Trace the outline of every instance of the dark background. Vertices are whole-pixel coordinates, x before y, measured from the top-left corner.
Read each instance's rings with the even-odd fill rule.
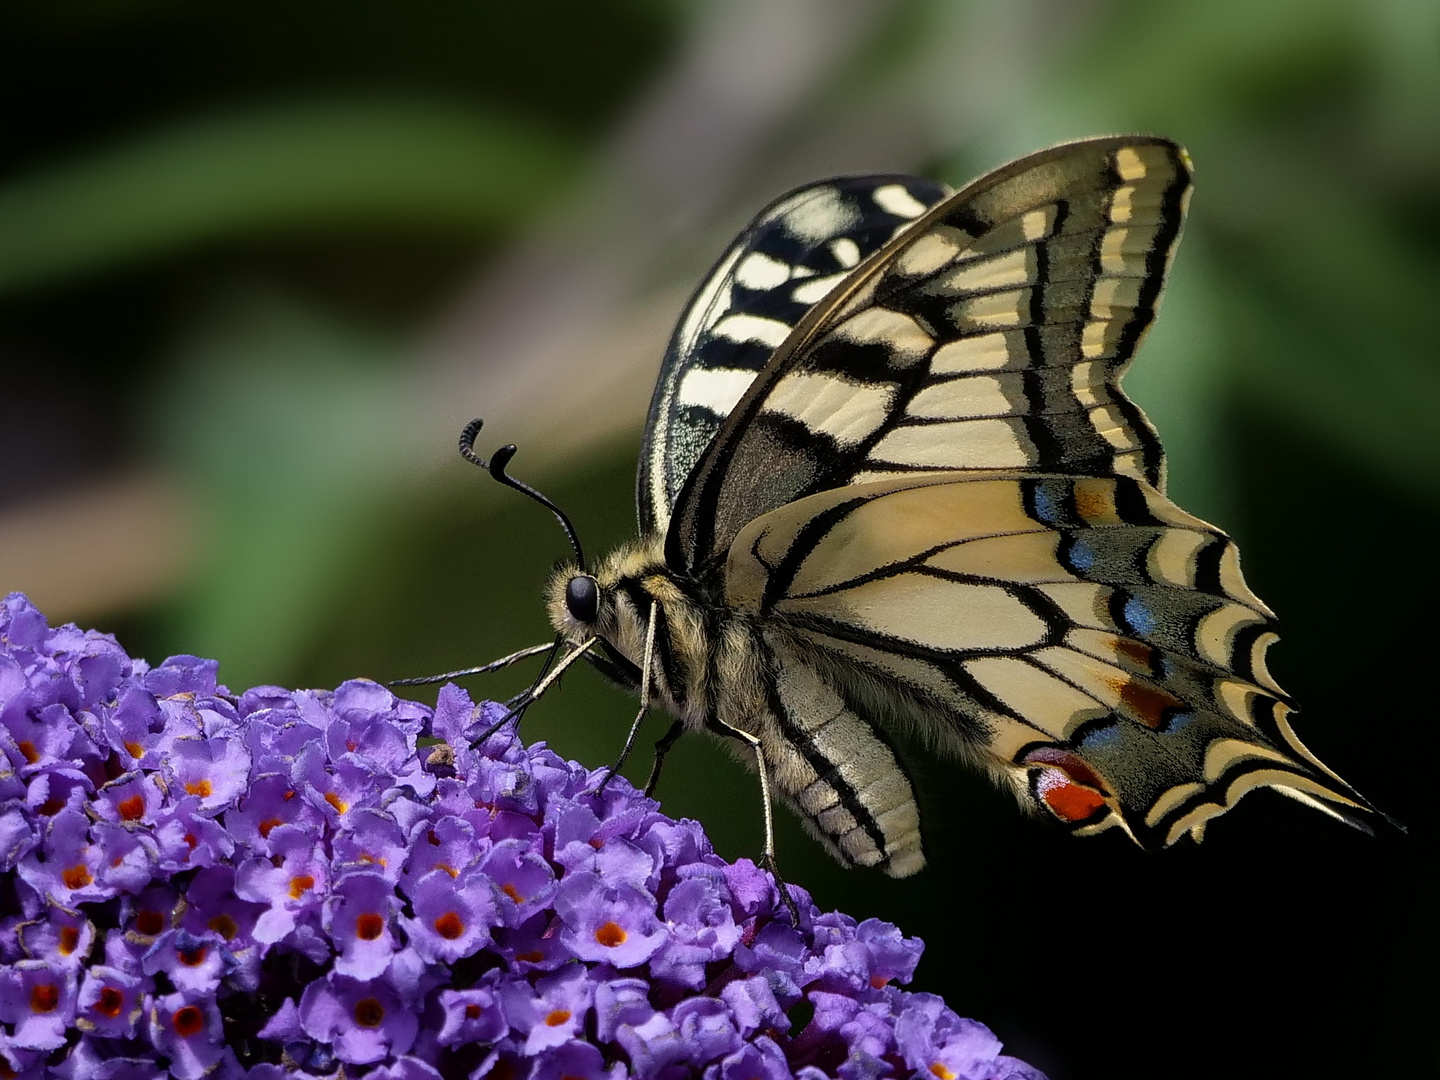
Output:
[[[217,655],[227,684],[331,685],[356,674],[387,679],[476,663],[548,636],[537,592],[564,542],[548,517],[453,458],[455,432],[477,411],[490,421],[480,446],[521,442],[515,468],[567,507],[591,552],[630,536],[635,446],[661,348],[687,291],[748,215],[790,185],[839,171],[920,171],[956,182],[1055,140],[1114,131],[1157,131],[1189,145],[1198,190],[1163,312],[1127,384],[1166,438],[1176,500],[1239,538],[1250,583],[1283,620],[1271,668],[1304,707],[1297,729],[1313,750],[1411,831],[1373,841],[1267,791],[1212,824],[1204,845],[1145,856],[1115,834],[1081,842],[1049,830],[941,762],[921,766],[931,869],[903,883],[833,865],[788,817],[778,839],[784,869],[824,906],[889,919],[928,943],[916,984],[981,1020],[1053,1078],[1410,1076],[1434,1071],[1434,906],[1419,877],[1435,850],[1424,779],[1434,762],[1440,368],[1431,328],[1440,270],[1440,9],[1419,0],[1215,0],[1202,6],[1131,2],[882,0],[557,0],[553,3],[212,0],[9,0],[0,10],[0,589],[24,588],[51,617],[114,631],[133,655]],[[702,819],[725,856],[757,853],[761,832],[754,780],[719,748],[695,737],[676,747],[660,791],[667,812]],[[527,734],[594,765],[618,751],[633,704],[582,670],[527,717]],[[510,672],[471,689],[499,697],[524,683]]]

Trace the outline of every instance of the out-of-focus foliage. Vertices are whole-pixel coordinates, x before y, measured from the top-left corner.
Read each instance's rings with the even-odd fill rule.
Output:
[[[1403,844],[1370,844],[1258,798],[1218,824],[1205,848],[1142,860],[1107,837],[1084,844],[1048,834],[948,768],[922,769],[934,869],[904,884],[838,870],[785,818],[781,864],[826,902],[886,916],[932,943],[921,973],[961,1011],[993,1018],[1015,1051],[1062,1076],[1346,1075],[1418,1064],[1421,1000],[1404,991],[1406,965],[1435,945],[1417,902],[1431,830],[1413,776],[1434,750],[1424,691],[1440,597],[1430,565],[1440,507],[1440,365],[1429,327],[1440,284],[1440,7],[1427,0],[1090,0],[819,0],[486,2],[14,0],[0,8],[0,91],[8,105],[0,161],[0,592],[26,588],[51,616],[124,629],[132,652],[219,655],[226,681],[329,684],[360,673],[384,679],[473,664],[547,637],[538,588],[565,546],[552,520],[451,457],[458,426],[477,412],[523,449],[515,467],[567,507],[592,552],[628,536],[642,388],[598,441],[577,441],[596,358],[627,353],[609,337],[668,316],[737,226],[789,183],[863,169],[929,171],[954,183],[1050,142],[1109,131],[1152,130],[1187,144],[1197,165],[1197,190],[1162,312],[1126,385],[1162,431],[1177,501],[1239,537],[1249,578],[1287,631],[1271,662],[1304,708],[1299,729],[1327,762],[1414,830]],[[141,602],[87,608],[84,561],[48,562],[52,500],[71,499],[63,528],[117,547],[124,515],[85,515],[87,492],[138,475],[160,478],[185,497],[171,531],[194,525],[205,544],[160,552],[173,569]],[[698,815],[731,857],[758,844],[752,778],[699,738],[676,748],[660,792],[670,813]],[[596,762],[617,752],[631,705],[579,671],[526,719],[565,754]],[[587,301],[608,311],[530,363],[512,361]],[[993,949],[982,956],[946,946],[947,919],[992,925]],[[578,731],[562,721],[576,699],[614,711],[614,728]],[[471,687],[477,696],[517,690],[523,671]],[[631,372],[659,364],[657,347],[629,358]],[[965,989],[970,964],[987,970],[985,988]],[[958,879],[945,859],[994,872]],[[528,369],[550,393],[520,393]]]

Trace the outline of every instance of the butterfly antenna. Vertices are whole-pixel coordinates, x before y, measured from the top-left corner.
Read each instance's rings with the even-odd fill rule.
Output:
[[[476,418],[466,425],[461,434],[459,442],[460,453],[468,461],[486,470],[495,480],[524,494],[548,508],[555,516],[565,532],[574,551],[581,573],[586,572],[586,564],[577,534],[567,515],[552,501],[529,485],[510,476],[505,469],[518,451],[516,444],[508,444],[497,449],[488,463],[474,451],[474,444],[483,425],[482,418]]]

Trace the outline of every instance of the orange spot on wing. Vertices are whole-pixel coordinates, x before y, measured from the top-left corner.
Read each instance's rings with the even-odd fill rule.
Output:
[[[1117,654],[1148,670],[1153,667],[1154,657],[1154,651],[1152,647],[1141,642],[1126,638],[1116,638],[1114,647]]]
[[[1094,789],[1062,779],[1048,786],[1041,786],[1041,797],[1049,808],[1061,819],[1071,823],[1084,821],[1094,815],[1105,806],[1105,799]]]
[[[1183,703],[1168,692],[1138,680],[1133,679],[1125,680],[1115,679],[1110,681],[1111,688],[1117,692],[1121,701],[1142,723],[1153,729],[1159,728],[1164,722],[1167,712],[1184,708]]]
[[[1116,515],[1111,484],[1107,481],[1091,480],[1082,480],[1075,483],[1073,491],[1073,499],[1076,512],[1080,518],[1086,521],[1109,521],[1114,519]]]
[[[1041,802],[1062,821],[1073,824],[1091,819],[1106,806],[1105,793],[1109,790],[1103,780],[1088,763],[1074,754],[1059,747],[1039,747],[1025,755],[1023,764],[1042,764],[1046,766],[1036,780],[1035,790]]]

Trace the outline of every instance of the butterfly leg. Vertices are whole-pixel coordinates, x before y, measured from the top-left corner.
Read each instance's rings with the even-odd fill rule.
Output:
[[[551,684],[570,666],[590,649],[600,639],[591,637],[567,655],[551,670],[542,669],[541,675],[531,687],[506,703],[508,711],[476,739],[474,745],[482,744],[499,729],[514,720],[518,720],[528,706],[538,699]],[[562,640],[557,639],[554,648],[558,650]],[[548,659],[545,668],[550,668]]]
[[[651,796],[658,781],[663,762],[670,749],[683,733],[686,728],[682,720],[675,720],[669,730],[656,742],[654,747],[655,755],[650,774],[646,782],[643,792],[646,796]]]
[[[717,718],[712,718],[712,724],[715,730],[748,743],[755,753],[762,795],[765,839],[761,863],[771,874],[775,881],[782,900],[796,928],[800,923],[799,910],[778,871],[775,854],[772,801],[766,761],[761,740],[755,735],[732,726]]]
[[[643,720],[649,709],[650,703],[650,690],[654,643],[657,619],[658,602],[652,602],[650,615],[647,621],[646,639],[641,672],[640,696],[641,700],[640,707],[632,724],[621,752],[615,763],[608,771],[595,791],[596,795],[603,794],[605,788],[622,767],[632,750]]]
[[[423,685],[446,681],[461,677],[486,673],[504,668],[523,659],[555,649],[556,643],[549,642],[525,648],[509,655],[482,665],[438,674],[430,676],[398,679],[389,681],[386,686]]]

